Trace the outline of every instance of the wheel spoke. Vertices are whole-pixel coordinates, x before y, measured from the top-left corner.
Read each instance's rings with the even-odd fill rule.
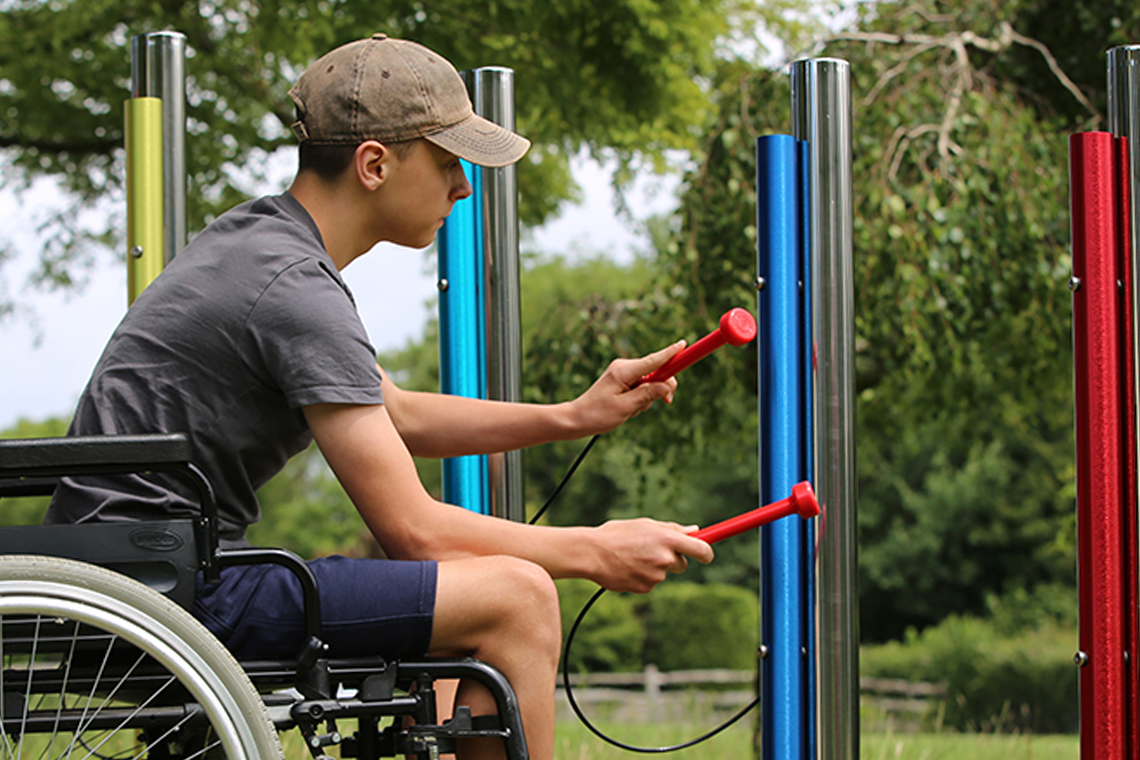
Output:
[[[134,710],[122,719],[118,726],[107,731],[107,738],[93,748],[90,748],[88,753],[83,760],[88,757],[95,756],[98,751],[108,741],[115,736],[118,731],[125,729],[133,718],[139,714],[167,688],[172,684],[176,682],[176,678],[172,676],[157,689],[144,701],[140,704],[136,706]],[[116,691],[123,682],[123,681],[116,685]]]
[[[202,759],[224,749],[230,760],[282,758],[280,746],[261,697],[225,648],[188,613],[139,583],[103,568],[46,557],[0,556],[0,760],[143,760],[176,749],[183,760]]]

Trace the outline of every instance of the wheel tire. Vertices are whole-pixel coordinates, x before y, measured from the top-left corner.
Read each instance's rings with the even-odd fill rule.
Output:
[[[193,756],[222,756],[230,760],[258,760],[283,757],[279,739],[262,700],[239,665],[218,640],[182,608],[134,579],[93,565],[53,557],[7,555],[0,558],[0,756],[55,756],[81,749],[97,757],[115,753],[116,742],[137,747],[141,732],[150,744],[128,756],[143,758],[178,757],[181,736],[207,737],[214,748],[194,748]],[[107,664],[121,661],[124,657],[136,665],[117,669]],[[24,742],[44,747],[33,752],[24,748]],[[148,695],[152,683],[162,683]]]

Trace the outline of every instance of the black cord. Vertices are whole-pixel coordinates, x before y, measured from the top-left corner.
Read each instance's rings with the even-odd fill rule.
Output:
[[[529,524],[535,524],[550,507],[560,494],[563,489],[579,467],[586,456],[598,440],[601,434],[595,434],[589,441],[579,454],[567,472],[544,504],[533,517],[529,520]]]
[[[590,722],[581,710],[573,693],[570,681],[570,648],[575,635],[586,614],[600,597],[605,593],[606,589],[600,588],[586,604],[578,615],[568,634],[562,657],[562,672],[564,689],[572,710],[587,729],[604,741],[623,750],[641,753],[667,753],[689,748],[710,739],[736,723],[760,703],[759,697],[755,698],[745,707],[721,725],[698,737],[676,745],[659,747],[643,747],[624,743],[607,735]]]
[[[606,589],[600,588],[581,610],[568,634],[562,657],[563,681],[566,696],[574,713],[587,729],[604,741],[623,750],[641,753],[665,753],[677,751],[691,747],[710,739],[735,724],[759,704],[759,698],[754,698],[751,702],[721,725],[698,737],[677,745],[658,747],[643,747],[626,744],[607,735],[595,726],[582,712],[573,693],[570,681],[570,669],[569,665],[571,645],[579,627],[588,612],[599,598],[605,593]],[[533,525],[546,513],[562,491],[600,437],[597,433],[589,441],[576,458],[565,475],[540,509],[528,522]]]

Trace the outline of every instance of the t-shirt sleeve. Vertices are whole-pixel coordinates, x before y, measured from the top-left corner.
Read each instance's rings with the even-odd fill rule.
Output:
[[[248,330],[268,381],[281,391],[290,407],[298,408],[319,403],[382,404],[381,378],[376,361],[376,355],[350,295],[335,277],[314,261],[306,260],[288,267],[267,287],[250,312]]]

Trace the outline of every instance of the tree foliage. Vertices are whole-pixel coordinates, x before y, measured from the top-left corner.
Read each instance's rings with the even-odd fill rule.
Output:
[[[869,5],[857,23],[816,51],[850,60],[853,77],[854,131],[857,406],[862,633],[872,641],[897,636],[908,626],[928,626],[952,612],[983,613],[987,596],[1052,583],[1073,583],[1073,478],[1068,230],[1066,133],[1100,123],[1095,99],[1070,78],[1046,45],[1016,30],[1035,5],[999,7],[980,2],[931,7],[907,2]],[[564,318],[535,354],[592,353],[580,366],[595,364],[607,346],[599,333],[619,334],[618,321],[651,322],[680,334],[753,297],[755,218],[754,139],[762,134],[789,131],[787,77],[782,73],[727,61],[718,71],[712,91],[716,115],[686,180],[675,228],[658,246],[655,286],[633,303],[595,305],[577,321]],[[679,408],[641,423],[650,466],[711,456],[713,449],[699,444],[705,435],[721,453],[746,447],[744,406],[756,387],[752,368],[735,381],[719,385],[715,401],[698,409]],[[683,388],[703,387],[715,365],[697,366],[683,379]],[[1023,77],[1035,60],[1050,79],[1026,88]],[[685,489],[680,471],[671,492]]]
[[[187,36],[189,217],[192,231],[265,184],[268,157],[292,143],[293,108],[286,91],[306,65],[331,48],[376,30],[410,38],[436,49],[462,69],[499,64],[515,69],[519,128],[536,143],[519,174],[524,224],[538,224],[575,193],[566,158],[582,149],[613,152],[628,167],[636,156],[661,161],[666,150],[691,148],[708,105],[700,86],[725,50],[723,41],[768,23],[794,29],[778,15],[794,0],[763,6],[747,0],[706,3],[689,0],[578,0],[539,4],[515,0],[454,0],[450,2],[335,0],[202,0],[195,2],[124,0],[9,0],[0,15],[0,139],[7,165],[1,182],[18,188],[39,177],[52,177],[75,201],[49,222],[53,238],[43,257],[40,279],[67,285],[75,273],[75,259],[119,238],[121,214],[84,225],[78,212],[100,198],[121,199],[123,178],[123,101],[130,95],[130,39],[150,31],[173,29]]]
[[[932,0],[865,4],[852,25],[812,50],[851,61],[854,105],[857,439],[861,629],[868,640],[893,638],[956,614],[985,614],[992,599],[1073,586],[1074,571],[1073,467],[1066,134],[1104,125],[1104,50],[1140,35],[1140,10],[1121,2]],[[475,22],[483,34],[448,41],[443,32],[478,17],[467,7],[401,6],[392,27],[433,45],[460,63],[489,61],[497,49],[508,66],[563,75],[561,82],[528,84],[519,123],[540,139],[523,197],[544,188],[537,177],[579,146],[613,146],[629,159],[638,146],[693,149],[677,215],[653,223],[653,253],[627,268],[599,261],[539,261],[524,274],[525,399],[543,402],[570,398],[583,390],[613,357],[645,354],[679,337],[700,338],[729,307],[753,304],[756,242],[754,139],[761,134],[789,131],[787,77],[741,60],[697,56],[690,32],[678,33],[673,61],[648,54],[658,21],[703,18],[694,4],[630,1],[599,11],[600,28],[588,16],[586,0],[551,10],[504,6]],[[756,506],[756,359],[751,348],[722,351],[686,371],[672,408],[656,408],[603,438],[547,519],[557,525],[644,514],[701,525]],[[582,443],[543,446],[526,454],[528,502],[532,512],[552,490]],[[296,6],[315,19],[313,37],[293,47],[292,67],[340,39],[340,14],[364,13],[348,2]],[[717,546],[719,559],[696,576],[756,586],[756,544],[740,539]],[[202,187],[225,187],[233,165],[280,139],[281,122],[259,110],[255,139],[239,136],[231,158],[199,159],[220,173]],[[438,387],[437,362],[430,337],[383,362],[408,387]],[[89,177],[114,177],[113,163],[60,152],[42,159],[27,145],[19,164],[29,177],[70,159]],[[220,63],[209,86],[228,104],[236,124],[246,101],[227,89],[240,78]],[[194,116],[207,132],[228,130],[224,108],[198,100]],[[19,110],[31,84],[0,86],[0,101]],[[270,60],[255,34],[233,60]],[[630,69],[598,52],[606,43],[630,56]],[[239,23],[221,2],[217,26]],[[43,123],[45,134],[68,117],[64,110]],[[660,110],[653,118],[625,117],[649,105]],[[50,34],[12,44],[55,44]],[[83,12],[100,13],[101,0],[90,0]],[[523,66],[520,55],[550,56]],[[15,4],[31,18],[40,6]],[[559,39],[537,20],[563,28]],[[663,78],[649,84],[637,72]]]
[[[1066,130],[1081,128],[1097,119],[1061,70],[1052,73],[1054,87],[1027,91],[1010,74],[1030,54],[1055,64],[1047,49],[1017,32],[1016,9],[973,2],[931,10],[914,3],[880,3],[868,8],[857,26],[827,43],[820,53],[848,59],[853,74],[858,448],[862,632],[871,640],[899,635],[906,626],[935,623],[949,612],[980,612],[987,594],[1047,582],[1072,582],[1072,440],[1066,199]],[[782,74],[726,65],[719,81],[719,117],[682,198],[682,231],[661,262],[686,306],[696,312],[725,292],[743,293],[754,228],[753,138],[765,132],[787,132],[787,82]],[[1078,104],[1062,113],[1036,94],[1045,91]]]

